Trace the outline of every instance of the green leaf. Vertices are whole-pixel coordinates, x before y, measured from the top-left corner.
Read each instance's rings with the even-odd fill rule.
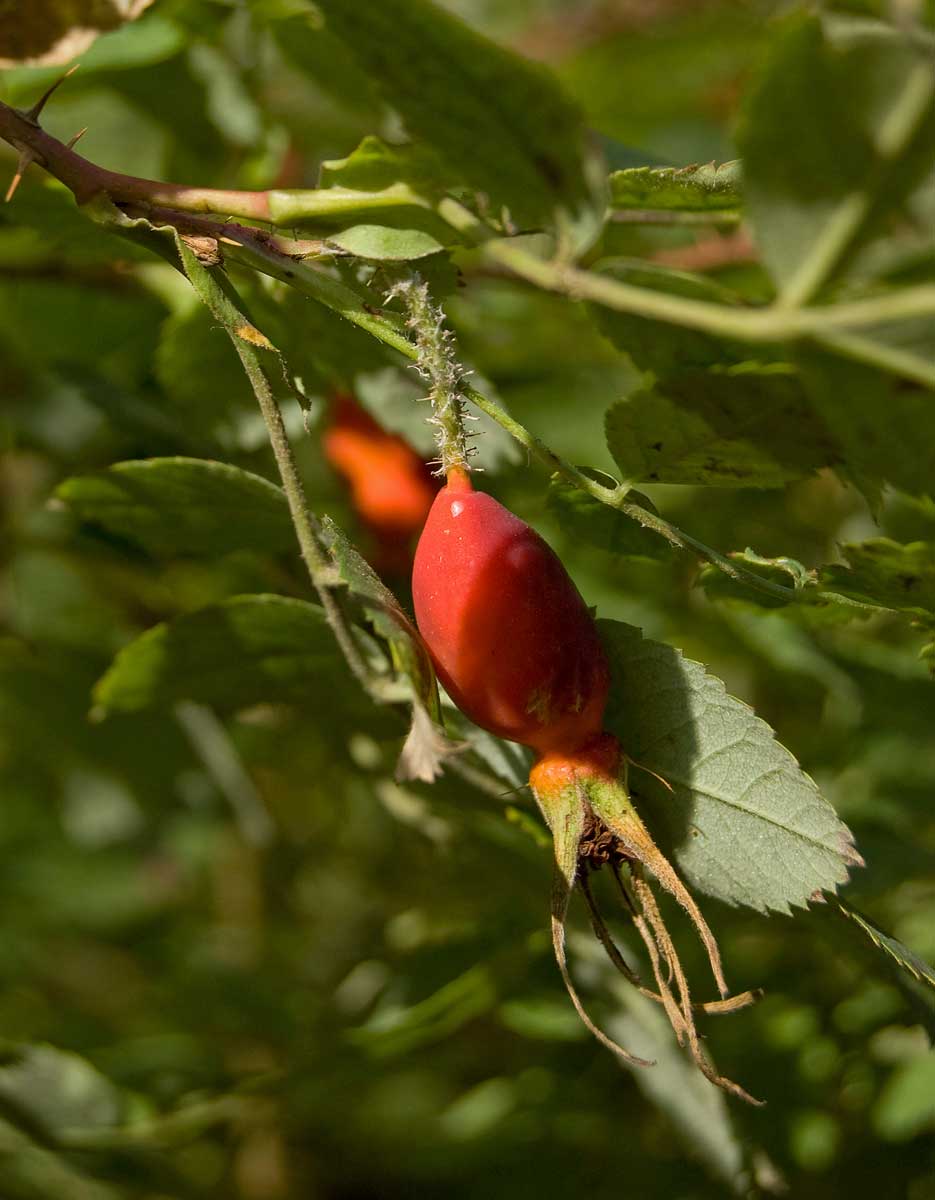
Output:
[[[902,544],[887,538],[875,538],[859,543],[845,543],[840,549],[848,565],[834,564],[824,567],[820,573],[820,581],[824,588],[869,604],[877,605],[931,619],[935,618],[935,544],[923,541]]]
[[[604,619],[598,623],[611,662],[612,686],[606,722],[632,760],[631,779],[635,804],[665,852],[673,857],[690,885],[729,903],[785,913],[808,902],[817,892],[833,890],[848,879],[849,868],[863,864],[851,834],[790,753],[776,741],[772,730],[744,703],[728,695],[722,682],[673,648],[644,638],[636,628]],[[673,789],[670,793],[650,772],[658,773]]]
[[[182,698],[220,706],[226,710],[262,701],[304,700],[332,713],[338,706],[353,706],[358,697],[347,685],[346,670],[322,610],[316,605],[276,595],[249,595],[236,597],[153,627],[123,649],[94,689],[94,701],[103,714],[171,705]]]
[[[403,261],[422,258],[440,251],[444,247],[431,234],[417,229],[399,229],[377,224],[360,224],[351,226],[330,237],[329,241],[356,257],[378,260]]]
[[[935,160],[935,77],[926,53],[908,39],[866,41],[838,50],[828,44],[819,17],[801,11],[789,17],[773,42],[765,67],[748,98],[737,140],[744,163],[746,204],[763,257],[790,302],[804,302],[844,265],[857,247],[876,232],[884,215],[895,211]]]
[[[678,1046],[670,1025],[662,1010],[600,963],[618,1006],[607,1028],[616,1041],[655,1064],[652,1070],[634,1067],[628,1068],[640,1091],[670,1119],[690,1156],[699,1158],[734,1194],[746,1194],[743,1147],[733,1124],[724,1093],[703,1077]],[[596,968],[598,963],[592,942],[587,948]]]
[[[854,619],[865,619],[879,611],[878,607],[842,595],[839,588],[832,595],[824,594],[818,585],[816,573],[794,559],[782,556],[772,558],[761,556],[748,547],[743,551],[729,552],[729,558],[766,581],[793,589],[793,593],[786,599],[732,578],[713,564],[704,564],[698,580],[709,598],[748,608],[767,609],[783,609],[786,615],[801,620],[808,626],[841,624]]]
[[[367,135],[352,153],[343,159],[324,161],[321,166],[319,183],[322,190],[335,188],[367,193],[378,193],[399,184],[404,184],[416,199],[434,204],[446,194],[452,184],[441,160],[431,148],[422,144],[412,143],[399,145],[390,144],[375,136]]]
[[[742,169],[739,160],[717,165],[713,163],[676,168],[638,167],[613,172],[610,176],[611,206],[620,209],[656,210],[712,213],[720,217],[737,217],[742,201],[741,187]]]
[[[886,1141],[903,1142],[935,1128],[935,1049],[899,1064],[888,1081],[875,1106],[873,1117],[875,1130]]]
[[[836,897],[834,901],[834,909],[858,928],[873,946],[917,982],[935,991],[935,969],[898,940],[880,930],[865,917],[851,908]]]
[[[417,630],[392,593],[331,519],[325,516],[322,520],[322,538],[329,551],[340,580],[347,586],[377,633],[389,643],[393,666],[411,684],[412,718],[410,730],[399,757],[396,772],[397,779],[431,782],[441,773],[443,761],[462,748],[446,738],[433,665]]]
[[[331,234],[329,240],[351,253],[370,258],[415,258],[462,242],[462,237],[435,209],[454,183],[433,151],[423,145],[391,145],[374,136],[367,136],[347,158],[323,162],[319,189],[272,190],[269,194],[270,215],[279,224],[318,227],[325,230],[336,225],[346,227],[340,234]],[[379,244],[380,231],[388,241],[386,247]],[[411,246],[400,239],[409,237]]]
[[[627,483],[652,482],[735,487],[775,488],[833,462],[838,451],[819,420],[812,413],[797,376],[777,371],[739,370],[735,372],[686,371],[649,390],[640,390],[610,407],[605,419],[608,446]]]
[[[658,378],[664,378],[685,368],[719,366],[747,361],[754,355],[751,347],[695,330],[616,311],[600,305],[589,305],[589,309],[601,330],[617,348],[625,352],[639,369],[652,372]],[[637,260],[614,258],[599,263],[599,271],[619,282],[652,289],[671,295],[725,305],[737,305],[737,297],[718,283],[705,277]],[[762,358],[767,361],[775,357],[775,351],[763,347]]]
[[[246,549],[276,553],[294,547],[295,537],[282,489],[262,478],[219,461],[174,457],[117,463],[101,473],[67,478],[54,493],[81,519],[143,546],[154,555],[216,555]]]
[[[319,0],[328,30],[343,39],[367,74],[376,81],[387,101],[400,113],[413,139],[429,144],[459,181],[487,195],[494,211],[506,204],[515,222],[534,226],[549,222],[558,208],[575,217],[596,207],[585,171],[584,128],[578,113],[547,70],[501,48],[427,0],[360,0],[351,6],[340,0]]]
[[[17,1050],[11,1060],[0,1066],[0,1105],[8,1116],[24,1120],[29,1127],[41,1129],[58,1139],[72,1131],[109,1128],[121,1123],[125,1106],[123,1096],[113,1084],[81,1057],[46,1045],[33,1045]]]
[[[547,504],[567,534],[580,542],[617,556],[667,560],[672,557],[673,547],[667,541],[558,476],[552,476],[547,497]],[[633,491],[628,494],[629,499],[655,513],[656,509],[651,500],[638,492]],[[595,479],[602,481],[599,472],[587,471]]]
[[[874,511],[879,511],[883,484],[887,482],[916,497],[935,491],[935,410],[932,392],[913,384],[896,380],[881,371],[813,349],[800,354],[802,377],[813,407],[841,447],[841,461],[835,465],[839,475],[859,488]]]
[[[64,279],[20,278],[13,276],[0,280],[0,346],[9,351],[15,361],[21,358],[30,365],[76,365],[95,370],[103,377],[125,386],[134,384],[149,372],[159,327],[167,312],[161,301],[131,282],[96,286]]]

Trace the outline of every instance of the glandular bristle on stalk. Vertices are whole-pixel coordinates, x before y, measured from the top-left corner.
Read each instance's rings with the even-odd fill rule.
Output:
[[[466,373],[455,352],[454,333],[445,326],[444,310],[432,302],[428,285],[416,272],[395,284],[387,294],[387,299],[400,298],[407,311],[406,323],[418,354],[413,366],[428,384],[432,415],[427,421],[436,428],[435,437],[438,453],[436,474],[450,477],[453,470],[470,471],[468,459],[475,453],[475,448],[471,446],[465,424],[468,419],[461,384]]]

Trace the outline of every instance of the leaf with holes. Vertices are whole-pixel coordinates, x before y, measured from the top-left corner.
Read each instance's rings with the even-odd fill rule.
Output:
[[[733,372],[686,371],[652,389],[640,390],[611,406],[605,418],[608,446],[627,483],[652,482],[730,487],[776,488],[836,460],[837,448],[819,419],[813,414],[796,375],[776,371],[740,370]]]
[[[655,210],[710,213],[720,219],[737,219],[742,201],[741,187],[742,171],[739,160],[716,165],[712,163],[682,167],[635,167],[613,172],[610,177],[611,206],[620,209]]]
[[[477,33],[429,0],[359,0],[352,5],[339,0],[318,0],[328,30],[341,38],[403,119],[412,139],[429,144],[458,183],[485,194],[495,212],[505,204],[517,224],[549,224],[558,208],[597,231],[604,208],[586,168],[585,129],[580,114],[545,68],[523,59]]]

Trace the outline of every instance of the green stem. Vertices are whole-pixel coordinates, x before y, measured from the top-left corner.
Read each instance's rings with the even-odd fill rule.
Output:
[[[303,558],[312,584],[318,595],[331,630],[353,674],[369,694],[376,695],[376,683],[354,639],[349,625],[334,595],[329,582],[330,566],[320,541],[317,522],[308,508],[304,490],[279,407],[255,352],[232,331],[228,331],[249,380],[264,418]]]
[[[799,308],[813,297],[833,272],[869,216],[876,197],[884,185],[886,173],[908,148],[928,110],[935,92],[935,71],[927,55],[908,75],[901,93],[881,127],[878,139],[879,158],[874,174],[876,179],[843,198],[828,220],[818,240],[783,288],[777,303],[777,308],[793,310]]]
[[[537,286],[580,300],[588,300],[621,312],[693,328],[719,336],[754,342],[774,342],[923,316],[935,316],[935,285],[920,285],[854,302],[789,310],[774,305],[758,309],[732,308],[668,294],[629,284],[558,262],[541,259],[511,243],[490,240],[483,247],[484,256]]]
[[[795,590],[764,578],[739,566],[733,561],[627,497],[629,490],[622,485],[612,488],[606,487],[563,460],[492,400],[471,388],[465,388],[466,397],[508,432],[547,468],[599,501],[615,509],[661,536],[678,548],[695,552],[736,581],[788,602],[798,599]]]

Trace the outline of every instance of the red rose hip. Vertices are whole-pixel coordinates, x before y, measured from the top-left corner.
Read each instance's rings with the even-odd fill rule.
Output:
[[[412,582],[416,620],[440,678],[455,703],[479,726],[497,735],[528,745],[540,753],[573,751],[600,734],[609,685],[609,668],[590,613],[557,556],[538,534],[489,495],[474,491],[467,473],[455,467],[433,504],[416,550]]]

